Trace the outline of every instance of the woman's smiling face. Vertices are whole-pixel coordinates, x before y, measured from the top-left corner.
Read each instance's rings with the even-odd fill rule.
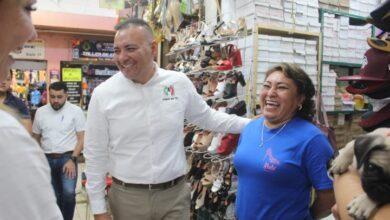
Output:
[[[276,126],[289,120],[294,116],[298,108],[301,104],[303,100],[303,96],[298,94],[298,89],[296,85],[293,80],[285,76],[283,72],[279,71],[275,71],[268,75],[263,84],[260,94],[260,103],[262,112],[269,126],[270,125],[276,125]]]
[[[31,20],[31,12],[35,10],[34,5],[36,2],[36,0],[0,0],[0,26],[3,32],[0,36],[0,80],[4,80],[9,72],[9,68],[13,61],[9,54],[11,52],[15,50],[20,50],[25,42],[36,38],[37,34]]]

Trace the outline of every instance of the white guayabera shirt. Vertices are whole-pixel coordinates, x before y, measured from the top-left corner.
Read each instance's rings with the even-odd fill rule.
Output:
[[[187,166],[183,144],[183,127],[184,119],[202,128],[225,133],[239,133],[250,120],[248,119],[222,113],[209,108],[186,75],[178,72],[164,70],[157,67],[153,77],[146,83],[142,85],[129,80],[120,72],[101,84],[95,89],[90,102],[87,120],[84,152],[86,157],[87,188],[90,200],[92,212],[96,214],[106,212],[104,188],[105,188],[105,176],[108,172],[114,177],[126,183],[153,184],[167,182],[185,174]]]

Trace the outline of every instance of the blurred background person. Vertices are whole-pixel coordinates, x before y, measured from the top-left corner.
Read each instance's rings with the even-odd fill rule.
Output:
[[[9,73],[5,80],[1,81],[0,82],[0,103],[4,104],[4,105],[8,106],[16,112],[20,118],[20,120],[23,125],[29,132],[31,135],[31,130],[32,126],[30,114],[29,110],[25,103],[20,99],[12,94],[11,88],[12,78],[12,73],[10,70]]]

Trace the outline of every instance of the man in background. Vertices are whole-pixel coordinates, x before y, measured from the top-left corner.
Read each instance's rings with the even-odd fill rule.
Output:
[[[67,102],[67,86],[62,82],[55,82],[50,85],[49,90],[50,104],[40,107],[36,113],[33,125],[33,136],[40,144],[48,160],[51,170],[52,183],[57,199],[57,203],[62,213],[65,220],[73,220],[74,212],[76,202],[75,197],[75,191],[77,179],[77,158],[83,149],[85,117],[80,107]]]

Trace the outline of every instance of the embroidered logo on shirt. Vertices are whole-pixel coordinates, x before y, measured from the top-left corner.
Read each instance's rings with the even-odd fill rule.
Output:
[[[164,88],[164,92],[166,96],[174,96],[175,94],[174,86],[172,85],[168,86],[165,86]]]
[[[266,151],[266,153],[263,159],[264,163],[263,169],[268,172],[272,172],[276,171],[277,168],[280,163],[280,161],[273,156],[272,151],[269,147]]]
[[[175,90],[173,85],[169,85],[171,86],[165,86],[163,90],[164,94],[166,98],[163,98],[163,101],[172,100],[178,99],[179,98],[175,96]]]

